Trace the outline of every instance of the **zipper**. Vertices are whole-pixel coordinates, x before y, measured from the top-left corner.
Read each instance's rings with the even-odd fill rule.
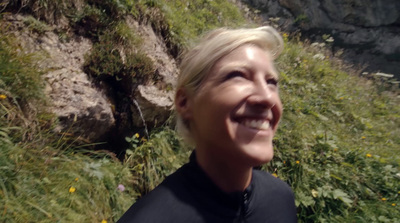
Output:
[[[248,209],[249,200],[248,199],[248,192],[246,191],[244,191],[242,199],[240,214],[240,222],[242,222],[242,223],[246,222],[245,219],[246,214]]]

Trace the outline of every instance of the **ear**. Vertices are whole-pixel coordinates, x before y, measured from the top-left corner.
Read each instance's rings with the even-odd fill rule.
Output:
[[[192,116],[191,102],[189,96],[186,91],[187,90],[180,88],[182,89],[178,89],[175,96],[175,107],[177,111],[184,120],[187,120],[191,118]]]

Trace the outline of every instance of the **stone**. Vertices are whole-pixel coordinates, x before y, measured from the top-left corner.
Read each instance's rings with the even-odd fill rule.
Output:
[[[314,41],[318,40],[323,34],[330,34],[333,38],[332,49],[343,52],[343,58],[351,63],[359,64],[364,67],[369,71],[381,71],[389,73],[394,73],[400,80],[400,1],[396,0],[241,0],[261,12],[261,16],[268,22],[271,18],[280,17],[279,28],[287,32],[294,32],[300,29],[305,37],[306,35]]]
[[[176,81],[178,73],[179,72],[177,66],[175,59],[170,55],[168,54],[168,50],[162,37],[158,36],[154,31],[151,26],[151,24],[141,24],[132,18],[128,16],[126,21],[129,27],[137,31],[140,36],[143,40],[143,42],[140,50],[141,50],[153,61],[156,71],[162,78],[162,82],[173,87],[176,85]]]
[[[136,91],[134,96],[134,100],[136,100],[136,103],[133,103],[131,110],[132,110],[132,119],[135,126],[142,127],[153,127],[158,126],[164,123],[171,115],[173,107],[173,99],[174,95],[172,91],[160,90],[154,86],[149,86],[139,85]]]
[[[80,70],[76,70],[69,68],[62,68],[46,73],[44,77],[46,85],[45,92],[53,103],[49,108],[58,117],[59,122],[55,129],[58,132],[67,132],[83,138],[90,142],[99,140],[105,134],[115,125],[115,121],[113,115],[110,104],[107,100],[102,92],[95,88],[89,80],[86,74]]]
[[[144,127],[143,119],[144,121],[145,119],[146,127],[150,128],[161,125],[170,117],[173,105],[173,94],[172,90],[176,85],[177,76],[179,71],[175,60],[172,56],[168,54],[168,50],[162,37],[161,37],[155,33],[150,24],[144,23],[140,23],[130,17],[127,17],[127,24],[138,33],[143,40],[140,50],[144,52],[152,61],[154,65],[155,71],[161,78],[161,80],[153,85],[151,84],[147,86],[143,85],[139,85],[132,96],[133,100],[136,100],[137,104],[133,104],[131,105],[133,125],[137,127]]]
[[[59,121],[54,131],[63,132],[67,132],[81,137],[84,141],[91,142],[99,140],[105,134],[115,125],[115,122],[111,106],[106,97],[100,89],[96,88],[87,75],[82,70],[82,66],[84,62],[84,54],[90,51],[92,44],[90,40],[79,36],[74,36],[67,42],[61,42],[57,34],[50,30],[41,35],[29,31],[29,30],[17,27],[23,27],[24,16],[18,14],[14,15],[6,15],[5,21],[12,21],[10,24],[10,29],[20,41],[21,45],[27,53],[39,52],[46,55],[44,59],[38,63],[43,69],[49,71],[42,76],[45,83],[44,91],[50,101],[48,109],[55,114]],[[12,26],[16,27],[14,30]]]

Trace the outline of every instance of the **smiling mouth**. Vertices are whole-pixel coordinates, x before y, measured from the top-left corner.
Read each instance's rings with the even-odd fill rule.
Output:
[[[239,122],[240,124],[253,129],[262,130],[266,130],[270,129],[271,124],[270,123],[268,120],[262,119],[245,119]]]

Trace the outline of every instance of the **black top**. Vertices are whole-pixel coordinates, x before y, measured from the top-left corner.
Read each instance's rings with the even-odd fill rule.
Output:
[[[293,223],[297,222],[296,212],[293,193],[289,186],[284,182],[273,176],[268,173],[258,170],[253,170],[253,174],[251,184],[242,192],[230,193],[228,194],[219,189],[211,180],[196,162],[195,153],[190,157],[190,162],[184,165],[174,173],[169,176],[158,186],[152,191],[132,205],[128,211],[122,216],[118,223],[126,223],[130,222],[141,223],[224,223],[240,222],[253,223],[263,223],[267,222],[276,223]]]

